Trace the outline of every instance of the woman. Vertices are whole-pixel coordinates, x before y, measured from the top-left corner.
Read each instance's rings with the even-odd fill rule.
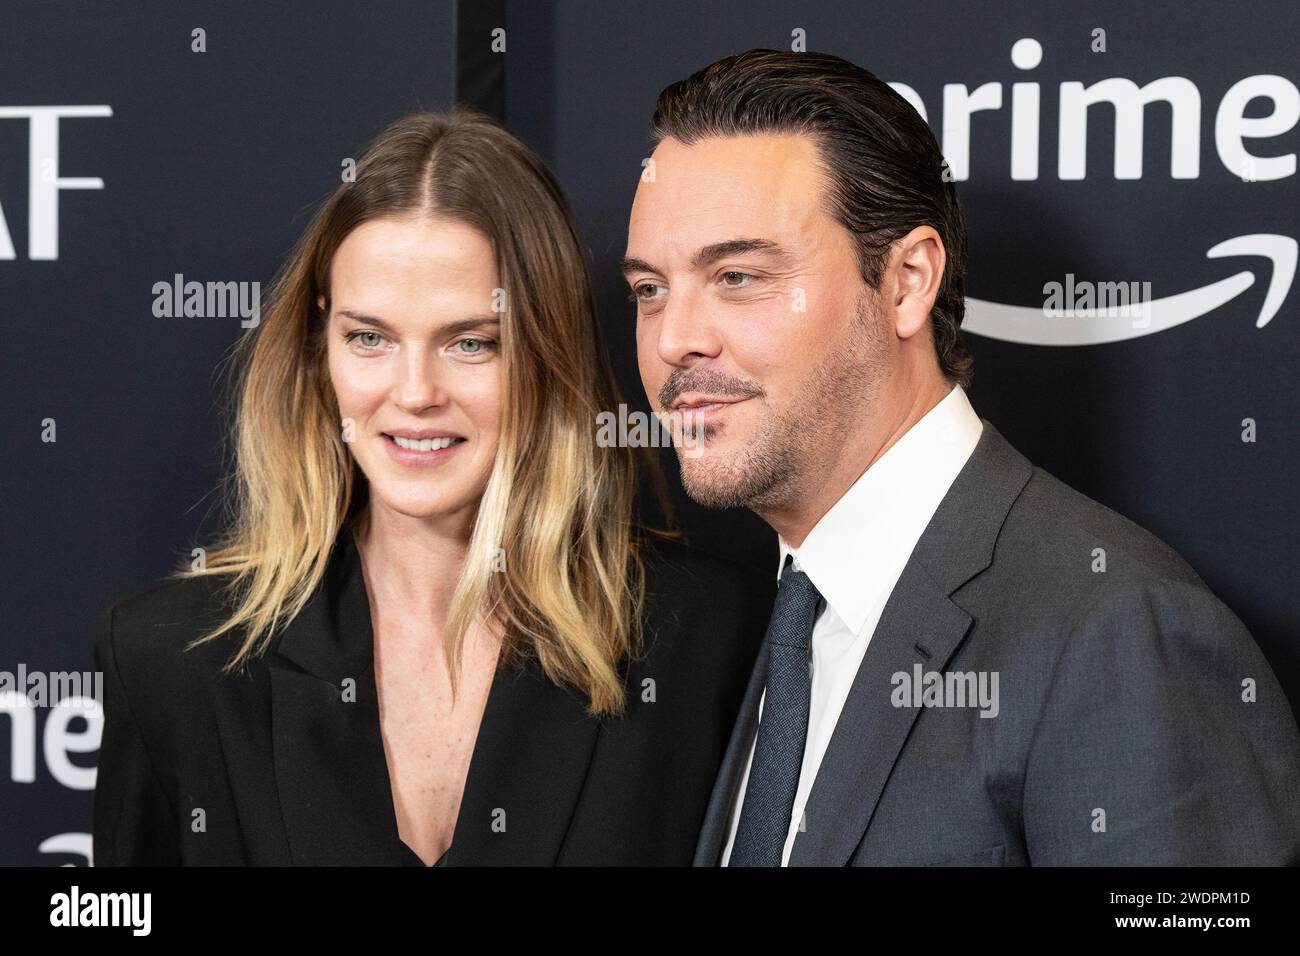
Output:
[[[314,219],[274,285],[262,322],[239,356],[232,521],[225,539],[194,568],[102,614],[95,652],[107,688],[93,826],[96,865],[197,864],[687,864],[770,608],[771,583],[633,527],[635,464],[631,449],[597,444],[596,416],[620,402],[597,327],[585,264],[561,189],[537,156],[489,119],[461,110],[403,118],[385,130]]]

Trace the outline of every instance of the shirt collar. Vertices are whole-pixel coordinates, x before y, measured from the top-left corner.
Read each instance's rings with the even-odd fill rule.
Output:
[[[835,614],[856,634],[862,629],[882,587],[891,588],[932,516],[976,445],[984,426],[961,387],[957,385],[873,463],[815,525],[799,549],[792,549],[781,538],[778,577],[788,554],[794,554],[795,567],[805,572]]]

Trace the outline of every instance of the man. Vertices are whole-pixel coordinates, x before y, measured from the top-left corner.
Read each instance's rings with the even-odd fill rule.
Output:
[[[624,272],[636,298],[639,371],[656,411],[694,414],[703,444],[679,455],[685,490],[705,506],[751,508],[778,532],[782,567],[772,620],[714,790],[697,851],[696,865],[1282,864],[1300,862],[1300,734],[1281,688],[1248,631],[1171,548],[1140,528],[1031,465],[966,400],[971,361],[961,341],[966,225],[934,134],[909,104],[870,73],[831,55],[753,51],[724,59],[662,92],[651,127],[656,146],[633,205]]]

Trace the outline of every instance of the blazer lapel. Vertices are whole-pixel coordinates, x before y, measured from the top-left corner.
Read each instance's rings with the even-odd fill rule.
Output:
[[[537,660],[529,659],[497,669],[474,748],[452,844],[446,857],[446,865],[557,865],[590,766],[601,722],[587,715],[583,699],[549,681]]]
[[[750,744],[756,732],[760,704],[765,686],[768,655],[768,645],[765,639],[760,648],[709,802],[692,866],[707,867],[719,865],[728,834],[731,808],[749,755]]]
[[[350,528],[340,534],[322,586],[282,634],[267,662],[271,674],[274,775],[294,865],[391,865],[403,862],[379,718],[370,609],[359,557]],[[582,698],[551,683],[536,661],[528,660],[498,669],[489,692],[446,865],[517,864],[552,865],[557,861],[595,746],[600,721],[587,716]],[[344,699],[344,682],[350,679],[353,699]]]
[[[349,530],[339,536],[321,587],[285,629],[267,660],[271,680],[274,771],[293,865],[392,865],[397,830],[380,730],[369,607],[360,562]]]
[[[972,619],[951,597],[952,593],[991,564],[997,536],[1009,510],[1031,475],[1032,467],[988,421],[984,420],[980,439],[919,540],[885,606],[832,735],[806,805],[803,826],[792,847],[790,865],[840,866],[848,863],[865,834],[891,770],[921,709],[916,707],[896,708],[891,704],[892,674],[902,671],[910,676],[916,663],[926,670],[942,671],[969,629]]]

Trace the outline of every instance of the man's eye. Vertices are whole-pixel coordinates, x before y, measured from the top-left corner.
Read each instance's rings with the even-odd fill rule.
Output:
[[[743,282],[732,281],[736,279],[743,280],[751,280],[755,278],[752,275],[737,271],[726,271],[722,276],[724,285],[731,288],[742,288],[749,283]]]
[[[653,283],[644,283],[634,288],[629,300],[641,299],[646,300],[657,297],[658,290],[662,289],[663,287]]]

